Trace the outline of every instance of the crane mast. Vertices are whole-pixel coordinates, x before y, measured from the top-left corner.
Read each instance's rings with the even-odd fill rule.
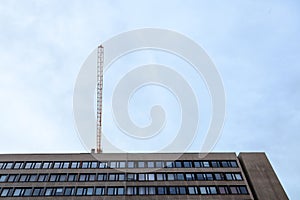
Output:
[[[102,129],[102,106],[103,88],[103,77],[104,59],[104,47],[101,45],[99,45],[97,51],[97,145],[96,152],[98,153],[102,153],[101,143]]]

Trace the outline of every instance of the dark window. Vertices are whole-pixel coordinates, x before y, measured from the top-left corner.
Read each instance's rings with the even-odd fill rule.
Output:
[[[127,180],[129,181],[133,181],[137,180],[137,175],[135,174],[130,173],[128,174],[127,175]]]
[[[48,174],[40,174],[38,178],[38,182],[43,182],[47,180]]]
[[[219,189],[219,193],[222,194],[229,194],[228,188],[225,186],[219,186],[218,189]]]
[[[185,161],[183,162],[184,168],[191,168],[192,166],[192,162],[188,161]]]
[[[163,195],[167,194],[167,192],[166,187],[162,187],[160,186],[158,187],[157,188],[157,194],[159,195]]]
[[[77,179],[77,174],[69,174],[68,177],[68,181],[71,182],[78,180]]]

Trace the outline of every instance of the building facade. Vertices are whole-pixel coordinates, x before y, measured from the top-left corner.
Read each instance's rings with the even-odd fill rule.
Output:
[[[126,199],[133,200],[154,199],[158,200],[177,199],[246,200],[288,199],[273,169],[264,153],[240,153],[238,157],[233,153],[215,153],[201,154],[195,153],[173,154],[111,154],[107,153],[99,154],[4,154],[0,155],[0,198],[11,199],[51,199],[55,198],[62,199]]]

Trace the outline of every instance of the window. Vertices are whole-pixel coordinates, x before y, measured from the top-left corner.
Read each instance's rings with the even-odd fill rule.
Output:
[[[78,180],[77,179],[77,174],[69,174],[68,177],[68,181],[71,182]]]
[[[136,174],[128,173],[127,176],[127,180],[129,181],[133,181],[137,180],[137,175]]]
[[[248,194],[247,188],[244,186],[233,186],[229,187],[231,194]]]
[[[145,167],[145,163],[143,161],[139,161],[138,164],[138,168],[144,168]]]
[[[104,195],[104,190],[105,192],[104,187],[96,187],[95,191],[95,195],[100,196]]]
[[[160,186],[158,187],[157,188],[157,194],[159,195],[163,195],[167,194],[167,192],[166,187],[162,187]]]
[[[107,180],[107,174],[101,173],[102,174],[98,174],[98,181],[103,181]]]
[[[108,179],[110,181],[116,181],[117,180],[116,176],[117,178],[117,174],[109,174]]]
[[[137,195],[137,188],[135,187],[127,187],[127,190],[126,194],[129,195]],[[144,193],[143,192],[143,194],[144,194]]]
[[[208,168],[206,167],[210,167],[210,163],[207,161],[203,161],[203,167]]]
[[[69,196],[74,195],[74,189],[75,191],[74,187],[66,187],[64,193],[65,196]]]
[[[228,188],[225,186],[219,186],[218,189],[219,189],[219,193],[222,194],[229,194]]]
[[[19,181],[22,182],[27,182],[29,178],[29,175],[25,174],[21,174],[23,175],[20,175]]]
[[[16,188],[15,191],[14,191],[12,196],[16,197],[17,196],[22,196],[23,192],[24,192],[22,188]]]
[[[127,165],[129,169],[130,168],[134,168],[134,162],[132,161],[128,161]]]
[[[169,168],[174,168],[175,166],[174,167],[174,162],[168,161],[166,163],[166,167]]]
[[[186,180],[189,181],[195,180],[195,178],[194,174],[188,173],[186,175]]]
[[[107,162],[100,162],[99,164],[99,168],[107,168],[108,165]]]
[[[13,168],[14,169],[22,169],[24,165],[24,163],[22,162],[16,162]]]
[[[155,179],[155,174],[151,174],[153,173],[149,174],[148,175],[148,180],[150,181],[154,181]]]
[[[63,194],[63,188],[61,187],[57,188],[55,188],[54,195],[57,196],[62,196]]]
[[[18,178],[18,175],[16,174],[10,174],[7,180],[7,182],[16,182]]]
[[[217,168],[221,167],[220,166],[220,163],[217,161],[212,161],[211,163],[212,167]]]
[[[155,162],[156,168],[164,168],[164,162],[162,161],[157,161]]]
[[[156,174],[156,177],[158,181],[161,181],[166,180],[166,174]]]
[[[12,169],[13,163],[14,162],[8,162],[4,163],[1,163],[0,167],[0,169],[2,165],[2,169]]]
[[[3,197],[8,197],[12,195],[12,188],[3,188],[1,193],[0,196]]]
[[[32,188],[24,188],[24,191],[23,196],[31,196],[32,190]]]
[[[180,180],[181,181],[186,180],[184,178],[184,174],[183,173],[179,173],[177,174],[176,175],[176,180]]]
[[[227,173],[225,174],[226,180],[242,180],[242,177],[240,173]]]
[[[0,175],[0,182],[5,182],[7,177],[7,175],[6,174],[2,175],[4,174]]]
[[[80,168],[80,162],[71,162],[71,168],[74,169]]]
[[[178,168],[182,168],[182,163],[179,161],[175,161],[175,167]]]
[[[107,195],[124,195],[124,188],[122,187],[108,187],[107,190]]]
[[[119,168],[125,168],[126,166],[126,162],[122,161],[120,162],[119,163]]]
[[[37,177],[37,174],[32,174],[30,175],[29,176],[29,182],[33,182],[36,181]]]
[[[191,187],[188,187],[188,192],[191,196],[192,195],[198,194],[197,187],[193,186],[189,186]]]
[[[237,162],[235,161],[230,161],[230,166],[234,168],[238,167]]]
[[[50,177],[49,181],[52,182],[56,182],[58,179],[58,175],[56,174],[51,174]]]
[[[125,181],[125,174],[119,174],[119,181]]]
[[[155,166],[153,161],[148,161],[147,164],[148,168],[154,168],[154,166]]]
[[[67,180],[67,174],[60,174],[59,176],[59,180],[57,181],[62,182],[63,182]]]
[[[44,162],[42,166],[43,169],[47,169],[51,168],[52,164],[51,162]]]
[[[47,196],[52,196],[53,194],[53,188],[46,188],[45,193],[44,195]]]
[[[173,195],[174,194],[178,194],[185,195],[186,193],[186,188],[184,187],[171,186],[170,188],[169,186],[169,194]]]
[[[33,196],[41,196],[43,193],[44,188],[34,188],[32,195]]]
[[[172,181],[175,180],[175,175],[173,174],[167,174],[168,181]]]
[[[117,162],[115,161],[111,161],[110,164],[110,168],[117,168]]]
[[[225,178],[223,174],[224,173],[215,173],[214,176],[215,176],[215,180],[225,180]]]
[[[183,164],[184,168],[191,168],[192,166],[192,162],[188,161],[184,161]]]

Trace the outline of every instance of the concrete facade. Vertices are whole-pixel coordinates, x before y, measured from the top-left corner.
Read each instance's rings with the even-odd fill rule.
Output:
[[[217,153],[201,154],[195,153],[173,154],[92,154],[85,153],[83,154],[6,154],[0,155],[0,196],[9,199],[51,199],[55,198],[62,199],[127,199],[131,200],[156,199],[201,199],[222,200],[287,199],[284,190],[278,190],[280,184],[274,172],[264,176],[274,176],[268,181],[255,180],[257,173],[251,164],[256,155],[241,153],[238,158],[235,153]],[[264,184],[265,191],[273,192],[274,190],[265,189],[271,187],[278,191],[277,198],[264,198],[266,194],[258,191],[260,187],[254,184]],[[257,161],[257,165],[262,165],[267,163]],[[265,167],[269,169],[270,165]]]

